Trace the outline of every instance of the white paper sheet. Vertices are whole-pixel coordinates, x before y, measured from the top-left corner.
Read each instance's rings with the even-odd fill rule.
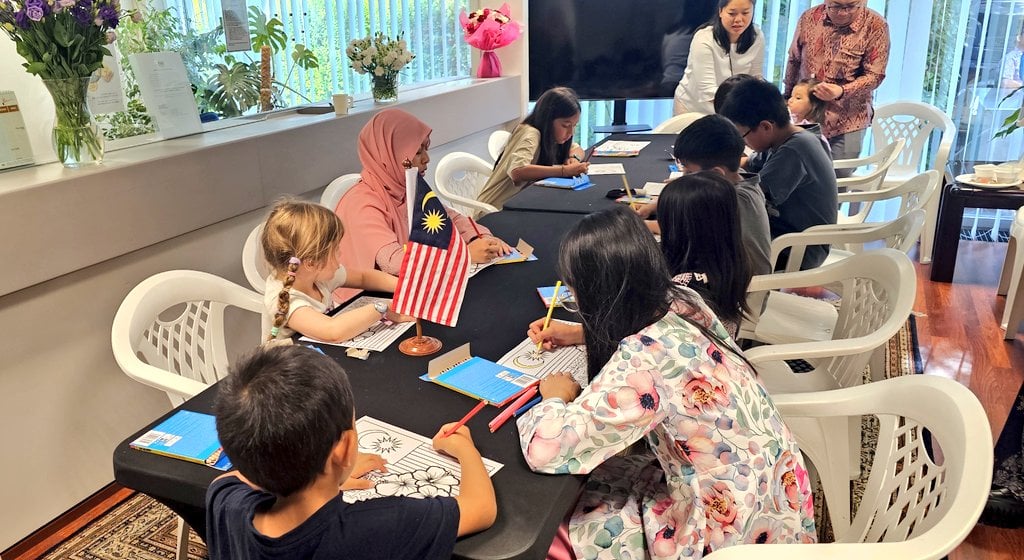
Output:
[[[416,323],[412,322],[388,324],[379,322],[366,331],[346,341],[335,343],[325,342],[307,337],[301,337],[300,340],[314,342],[320,344],[327,344],[351,348],[359,348],[382,352]],[[361,296],[343,309],[341,313],[369,305],[376,302],[389,303],[390,299],[365,296]]]
[[[653,197],[659,196],[666,185],[666,183],[656,182],[647,182],[643,185],[642,189],[645,195]]]
[[[586,369],[586,353],[584,345],[557,348],[553,351],[537,351],[536,343],[527,338],[503,356],[497,363],[531,375],[538,378],[543,378],[552,373],[559,372],[569,372],[577,383],[582,387],[588,384]]]
[[[119,61],[120,56],[115,43],[107,47],[113,54],[103,57],[103,66],[92,75],[88,89],[88,104],[91,112],[95,115],[117,112],[127,110],[121,78],[121,73]]]
[[[387,462],[388,473],[374,471],[361,477],[375,482],[375,487],[370,489],[343,491],[343,499],[349,503],[386,496],[405,496],[419,498],[439,496],[457,496],[459,492],[458,486],[461,479],[461,467],[457,461],[433,450],[431,438],[416,434],[365,415],[357,420],[358,446],[361,452],[380,454]],[[491,477],[502,468],[503,464],[483,457],[484,467]]]
[[[224,31],[226,48],[227,52],[247,51],[251,50],[251,41],[248,24],[246,0],[221,0],[222,18],[222,24]]]
[[[155,120],[160,136],[166,139],[202,132],[202,127],[192,89],[180,54],[176,52],[134,53],[129,58],[137,80],[143,100],[151,117]]]
[[[537,257],[532,254],[527,258],[523,259],[522,255],[517,249],[513,248],[511,253],[503,257],[499,257],[491,261],[484,263],[471,263],[469,269],[468,278],[471,278],[484,269],[496,264],[512,264],[522,262],[536,261]]]
[[[618,163],[608,164],[603,164],[591,163],[587,171],[588,175],[625,175],[625,170],[623,165]]]
[[[602,144],[594,150],[593,155],[599,157],[606,154],[620,154],[626,152],[638,152],[651,143],[649,141],[609,141]]]
[[[34,162],[29,138],[20,107],[13,91],[0,91],[0,169],[30,164]]]

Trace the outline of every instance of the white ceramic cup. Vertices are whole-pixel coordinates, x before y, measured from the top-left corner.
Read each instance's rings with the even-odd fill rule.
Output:
[[[990,164],[982,164],[974,166],[974,176],[975,180],[987,180],[990,182],[995,180],[997,166]]]
[[[336,115],[339,116],[347,115],[352,103],[352,99],[350,95],[342,93],[332,95],[332,102]]]
[[[996,180],[1001,183],[1012,183],[1020,180],[1022,171],[1021,165],[1017,162],[1006,162],[1008,163],[999,164],[996,168]]]

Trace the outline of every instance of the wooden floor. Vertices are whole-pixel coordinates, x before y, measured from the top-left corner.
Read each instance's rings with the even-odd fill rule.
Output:
[[[1024,379],[1024,333],[1014,341],[1003,342],[999,323],[1005,299],[994,295],[1006,244],[975,242],[961,242],[956,275],[952,284],[934,283],[928,280],[929,266],[916,265],[918,273],[917,321],[919,341],[926,374],[943,375],[966,385],[978,396],[988,413],[994,440],[997,438],[1018,390]],[[1024,558],[1024,530],[1007,530],[978,525],[966,541],[949,556],[950,560],[1006,560]],[[21,548],[29,554],[5,556],[9,560],[24,560],[35,558],[40,546]],[[80,524],[84,519],[62,520],[63,532]]]
[[[970,388],[984,405],[992,428],[993,440],[997,438],[1024,378],[1024,333],[1012,341],[1003,342],[1003,334],[999,324],[1005,299],[994,294],[1006,247],[1006,243],[961,242],[953,284],[935,283],[928,280],[929,266],[916,265],[918,272],[918,295],[915,309],[920,315],[917,320],[919,342],[926,374],[941,375],[957,380]],[[965,542],[949,556],[950,560],[1004,560],[1024,558],[1024,529],[1010,530],[977,525]]]

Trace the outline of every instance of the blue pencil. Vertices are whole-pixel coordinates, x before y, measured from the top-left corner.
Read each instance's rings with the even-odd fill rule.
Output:
[[[537,397],[528,402],[514,412],[513,417],[517,418],[524,414],[534,406],[541,402],[543,397],[538,396]]]

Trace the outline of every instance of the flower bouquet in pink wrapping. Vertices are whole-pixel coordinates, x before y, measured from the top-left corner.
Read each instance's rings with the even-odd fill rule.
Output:
[[[465,34],[465,39],[468,44],[482,51],[482,57],[477,75],[481,78],[501,77],[501,63],[494,50],[509,45],[519,37],[521,32],[521,25],[510,18],[510,7],[505,3],[497,10],[485,8],[471,12],[467,15],[463,10],[460,15],[460,22]]]

